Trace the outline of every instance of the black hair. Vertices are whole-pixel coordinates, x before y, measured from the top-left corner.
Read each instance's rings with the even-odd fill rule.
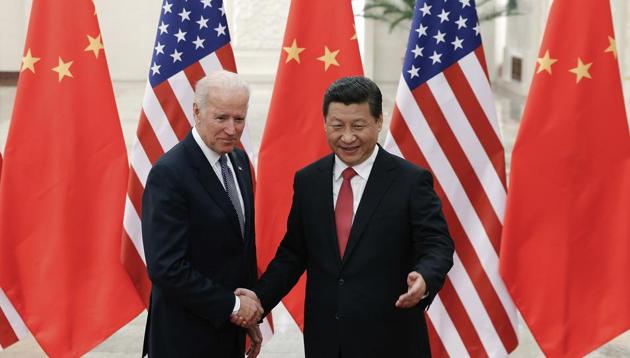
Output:
[[[368,103],[371,115],[377,119],[382,115],[382,95],[380,90],[376,84],[368,78],[361,76],[355,76],[353,77],[343,77],[332,83],[326,91],[323,102],[323,113],[325,118],[327,116],[330,103],[335,102],[339,102],[345,105]]]

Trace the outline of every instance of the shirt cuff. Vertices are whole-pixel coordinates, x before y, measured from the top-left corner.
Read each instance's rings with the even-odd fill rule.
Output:
[[[234,307],[232,313],[232,314],[236,314],[240,309],[240,301],[236,295],[235,296],[235,302]]]

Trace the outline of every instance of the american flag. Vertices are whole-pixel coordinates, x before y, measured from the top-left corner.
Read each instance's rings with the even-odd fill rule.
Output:
[[[188,1],[164,0],[162,7],[154,48],[137,131],[137,137],[130,152],[130,173],[124,219],[124,228],[122,244],[123,262],[144,302],[148,306],[151,287],[146,268],[141,228],[141,209],[142,197],[148,174],[153,164],[166,152],[186,136],[194,124],[193,112],[194,86],[199,79],[213,71],[224,70],[236,72],[236,67],[231,46],[226,15],[222,0],[192,0]],[[248,137],[246,127],[240,142],[251,158],[255,158]]]
[[[498,257],[506,195],[504,152],[485,63],[474,0],[418,0],[416,4],[403,67],[391,123],[385,146],[388,150],[432,171],[435,177],[435,187],[443,203],[443,208],[455,245],[454,265],[441,291],[427,312],[433,353],[437,356],[451,356],[458,357],[505,356],[517,346],[517,317],[513,303],[498,273]]]

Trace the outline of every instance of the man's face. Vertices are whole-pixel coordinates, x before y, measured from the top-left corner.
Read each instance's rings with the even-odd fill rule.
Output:
[[[376,145],[379,133],[382,127],[382,116],[376,118],[370,114],[369,103],[353,104],[347,105],[337,102],[332,102],[329,106],[327,115],[325,119],[325,127],[328,144],[336,155],[347,165],[352,166],[359,164],[366,160],[372,153]]]
[[[193,107],[196,128],[204,142],[209,148],[219,154],[223,154],[231,152],[239,140],[244,128],[248,105],[248,96],[244,91],[234,90],[224,90],[209,97],[204,111],[195,103]]]

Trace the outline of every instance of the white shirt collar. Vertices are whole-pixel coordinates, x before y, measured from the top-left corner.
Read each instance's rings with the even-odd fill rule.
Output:
[[[203,140],[200,135],[196,128],[197,127],[193,127],[192,132],[193,137],[200,148],[211,165],[214,166],[216,165],[220,158],[220,154],[217,153],[208,147]]]
[[[357,165],[353,166],[353,168],[356,172],[358,176],[367,181],[373,165],[379,150],[379,148],[376,144],[371,154],[366,160],[361,163]],[[335,156],[334,173],[334,180],[339,180],[341,176],[343,171],[348,167],[336,154]]]

